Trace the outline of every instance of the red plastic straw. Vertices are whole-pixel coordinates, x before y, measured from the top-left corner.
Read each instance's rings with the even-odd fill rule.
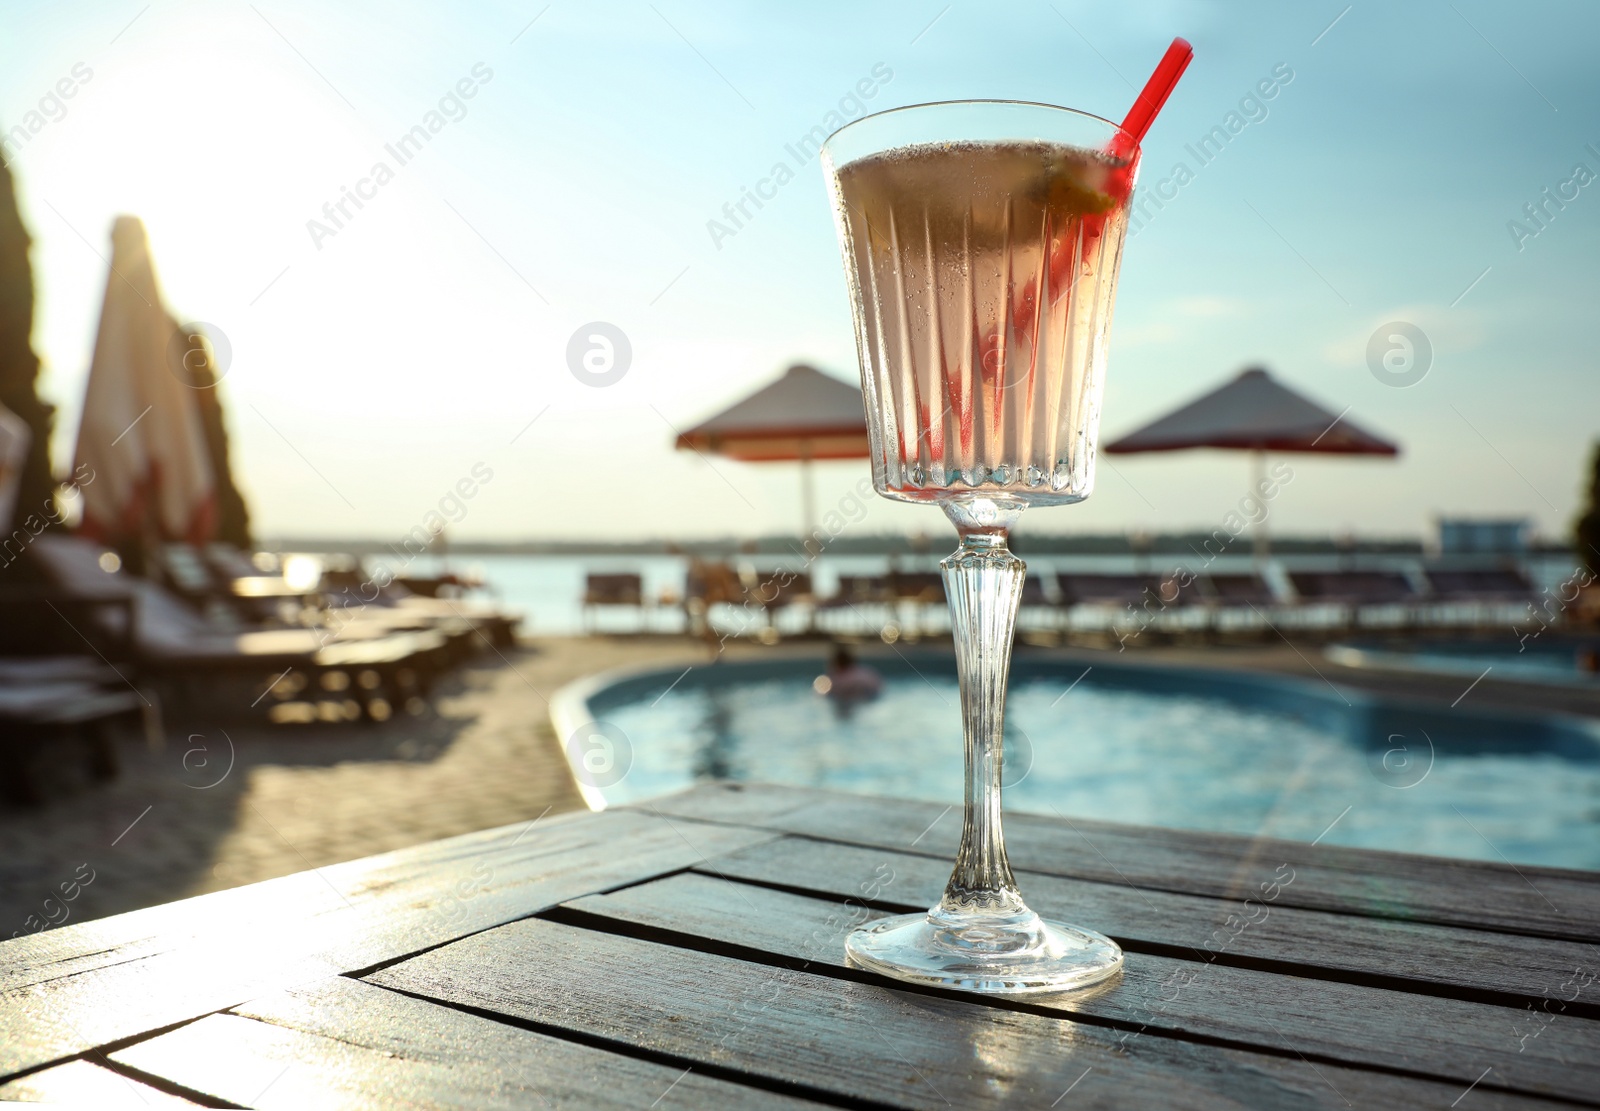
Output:
[[[1130,138],[1135,147],[1141,142],[1178,81],[1193,57],[1193,49],[1189,42],[1180,37],[1174,39],[1133,104],[1121,126],[1125,135],[1118,135],[1113,144],[1114,148],[1126,145]],[[1117,152],[1123,155],[1132,154],[1131,150]]]

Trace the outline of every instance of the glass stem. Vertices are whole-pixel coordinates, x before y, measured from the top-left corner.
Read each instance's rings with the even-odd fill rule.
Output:
[[[970,516],[951,514],[962,534],[960,547],[940,564],[951,616],[960,687],[965,740],[965,812],[961,843],[954,870],[933,916],[946,919],[1032,917],[1017,889],[1004,847],[1001,812],[1004,706],[1015,624],[1027,565],[1007,548],[1009,526],[1015,514],[1005,514],[991,527],[975,526]]]

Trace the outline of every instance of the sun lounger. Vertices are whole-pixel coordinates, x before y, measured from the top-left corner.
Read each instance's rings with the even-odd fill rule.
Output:
[[[143,706],[140,695],[131,689],[114,690],[90,680],[55,680],[17,685],[0,679],[0,789],[13,802],[32,804],[43,802],[85,776],[96,781],[113,779],[118,769],[115,738],[110,726],[120,719],[139,720]]]
[[[584,606],[626,606],[637,607],[643,605],[643,583],[641,575],[634,573],[592,573],[587,575],[583,602]]]
[[[1399,614],[1399,625],[1408,626],[1414,623],[1419,595],[1407,576],[1397,571],[1290,571],[1289,578],[1301,607],[1333,607],[1338,623],[1351,628],[1360,623],[1364,612],[1377,611]]]
[[[1266,608],[1277,604],[1276,596],[1263,578],[1255,574],[1212,574],[1199,577],[1196,581],[1202,591],[1202,596],[1207,603],[1218,606],[1249,607]]]
[[[154,560],[163,580],[178,594],[193,601],[203,603],[227,592],[219,590],[219,584],[211,569],[192,546],[185,544],[167,544],[160,547],[155,553]]]
[[[280,562],[275,557],[254,558],[227,544],[210,544],[202,551],[186,545],[167,545],[163,551],[170,573],[177,571],[194,593],[209,588],[209,597],[230,603],[233,609],[260,624],[284,623],[332,629],[341,640],[365,639],[396,633],[431,631],[444,634],[454,659],[466,658],[476,647],[476,641],[503,647],[512,643],[520,616],[471,600],[417,595],[397,580],[380,587],[354,557],[329,557],[320,582],[310,587],[288,582],[282,574]]]
[[[944,604],[946,598],[942,576],[937,572],[909,572],[893,571],[887,576],[889,592],[894,599],[925,604]]]
[[[1043,581],[1038,576],[1030,574],[1024,580],[1020,601],[1020,606],[1027,607],[1042,607],[1051,605],[1050,600],[1046,593]]]
[[[1534,586],[1520,570],[1508,567],[1488,569],[1424,569],[1424,576],[1430,589],[1430,597],[1447,602],[1520,603],[1532,601],[1535,595]]]
[[[644,590],[642,574],[634,573],[588,573],[585,578],[585,588],[582,600],[583,618],[585,630],[593,632],[595,625],[596,611],[607,609],[629,609],[635,611],[641,627],[643,623]]]
[[[1125,645],[1133,637],[1151,638],[1194,625],[1188,611],[1199,596],[1192,583],[1181,589],[1176,579],[1148,573],[1126,574],[1062,572],[1055,577],[1067,628],[1094,631],[1110,631]]]
[[[1407,577],[1398,571],[1292,571],[1289,576],[1298,598],[1307,603],[1337,603],[1359,605],[1406,603],[1416,599],[1416,591]]]
[[[925,631],[929,618],[944,613],[946,606],[946,597],[942,575],[938,572],[908,572],[891,570],[887,577],[888,592],[891,605],[898,609],[904,604],[910,604],[911,610],[899,633],[908,639],[915,639]]]
[[[38,803],[83,779],[108,780],[117,770],[117,751],[111,725],[127,718],[160,736],[160,721],[151,696],[134,688],[123,637],[104,632],[96,617],[127,630],[130,624],[126,602],[83,602],[43,588],[17,587],[0,590],[0,791],[15,802]]]
[[[453,572],[446,571],[435,575],[425,575],[402,574],[395,577],[393,582],[412,594],[423,597],[438,598],[458,596],[464,591],[483,585],[481,581],[464,577]]]
[[[318,596],[317,603],[306,612],[305,621],[325,636],[348,642],[411,633],[436,633],[443,639],[449,663],[462,662],[483,645],[503,643],[503,637],[484,620],[474,620],[459,604],[449,600],[425,598],[413,599],[403,592],[388,587],[381,589],[363,578],[364,588],[330,589]]]
[[[821,623],[832,632],[871,633],[880,632],[885,615],[880,608],[888,601],[887,577],[879,575],[845,575],[838,576],[835,593],[814,601],[818,619],[827,618]]]
[[[811,576],[807,573],[785,573],[762,576],[751,593],[751,600],[771,613],[797,603],[811,601],[814,594]]]
[[[780,570],[760,573],[746,589],[747,602],[761,608],[765,618],[765,628],[759,634],[765,643],[775,643],[778,636],[777,619],[780,612],[798,604],[807,604],[804,631],[814,631],[817,610],[809,604],[814,600],[813,582],[810,573]]]
[[[1269,585],[1261,575],[1254,573],[1210,573],[1196,576],[1192,582],[1180,591],[1180,597],[1188,604],[1202,607],[1205,614],[1204,630],[1208,635],[1235,632],[1265,632],[1276,624],[1280,603]]]
[[[817,602],[818,608],[827,609],[881,604],[887,596],[887,580],[885,576],[871,575],[839,575],[836,593]]]
[[[1150,599],[1160,597],[1161,580],[1160,576],[1145,574],[1097,574],[1064,572],[1057,575],[1057,583],[1062,605],[1069,608],[1081,605],[1127,607],[1141,607]]]
[[[1428,623],[1437,624],[1483,626],[1526,619],[1527,607],[1537,602],[1537,592],[1527,576],[1515,567],[1495,568],[1425,568],[1422,575],[1429,589],[1424,607]]]
[[[711,634],[710,613],[717,604],[743,606],[746,600],[746,587],[734,569],[726,562],[691,557],[685,578],[683,605],[689,631],[694,635]]]
[[[280,576],[242,576],[230,584],[237,595],[304,597],[311,605],[302,622],[333,633],[341,640],[369,639],[376,636],[416,632],[436,632],[445,638],[448,656],[455,662],[467,658],[480,646],[507,647],[513,644],[521,614],[476,600],[417,596],[399,584],[367,572],[355,557],[329,556],[317,586],[297,589]]]
[[[515,645],[517,629],[523,619],[522,612],[503,609],[495,603],[468,598],[432,597],[414,594],[397,582],[382,589],[378,604],[390,607],[393,614],[392,620],[403,618],[419,623],[418,627],[436,629],[442,632],[453,629],[458,622],[465,622],[470,628],[472,640],[498,648],[508,648]]]

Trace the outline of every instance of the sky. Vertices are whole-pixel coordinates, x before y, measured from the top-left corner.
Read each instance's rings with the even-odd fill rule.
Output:
[[[1115,438],[1257,363],[1352,421],[1404,445],[1398,461],[1295,457],[1270,522],[1277,533],[1427,535],[1436,516],[1527,516],[1546,537],[1565,534],[1577,510],[1600,407],[1595,342],[1600,176],[1600,6],[1589,3],[1116,3],[692,4],[677,0],[633,4],[119,0],[9,3],[0,51],[0,128],[49,117],[7,153],[33,243],[42,392],[60,408],[55,462],[68,470],[117,213],[141,216],[173,314],[204,325],[227,360],[222,388],[237,472],[261,536],[400,537],[479,467],[454,540],[751,536],[799,529],[799,480],[793,466],[744,464],[671,451],[674,434],[803,360],[849,380],[857,374],[848,302],[820,168],[786,148],[830,115],[976,96],[1046,101],[1119,118],[1174,34],[1193,41],[1196,59],[1146,141],[1141,191],[1190,169],[1128,241],[1112,335],[1101,432]],[[1248,461],[1223,452],[1104,458],[1090,501],[1028,514],[1029,532],[1216,529],[1246,494]],[[568,341],[598,321],[625,335],[632,359],[607,386],[582,381],[568,368]],[[710,224],[783,160],[796,175],[730,236]],[[875,501],[862,530],[935,532],[944,527],[930,509]],[[1410,331],[1421,330],[1430,358],[1374,371],[1368,341]],[[865,462],[819,465],[817,504],[827,511],[867,472]],[[1189,148],[1232,113],[1247,124],[1204,165]],[[385,145],[432,121],[438,130],[402,163]],[[350,189],[368,196],[335,222],[327,213]]]

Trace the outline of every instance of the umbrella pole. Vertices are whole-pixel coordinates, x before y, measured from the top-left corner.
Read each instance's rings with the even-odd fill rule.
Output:
[[[808,442],[802,446],[800,456],[803,523],[803,548],[813,557],[819,553],[812,552],[811,547],[815,532],[815,495],[810,446]]]
[[[803,523],[805,531],[802,548],[806,555],[808,564],[821,554],[820,542],[814,551],[812,545],[815,535],[815,495],[810,442],[806,441],[801,444],[800,465],[801,470]],[[816,607],[813,599],[808,606],[807,632],[815,633],[816,619]]]
[[[1256,449],[1251,452],[1252,461],[1251,498],[1260,505],[1261,517],[1253,526],[1252,530],[1254,562],[1258,571],[1266,564],[1270,550],[1270,544],[1267,523],[1268,508],[1262,491],[1265,485],[1265,450]]]

